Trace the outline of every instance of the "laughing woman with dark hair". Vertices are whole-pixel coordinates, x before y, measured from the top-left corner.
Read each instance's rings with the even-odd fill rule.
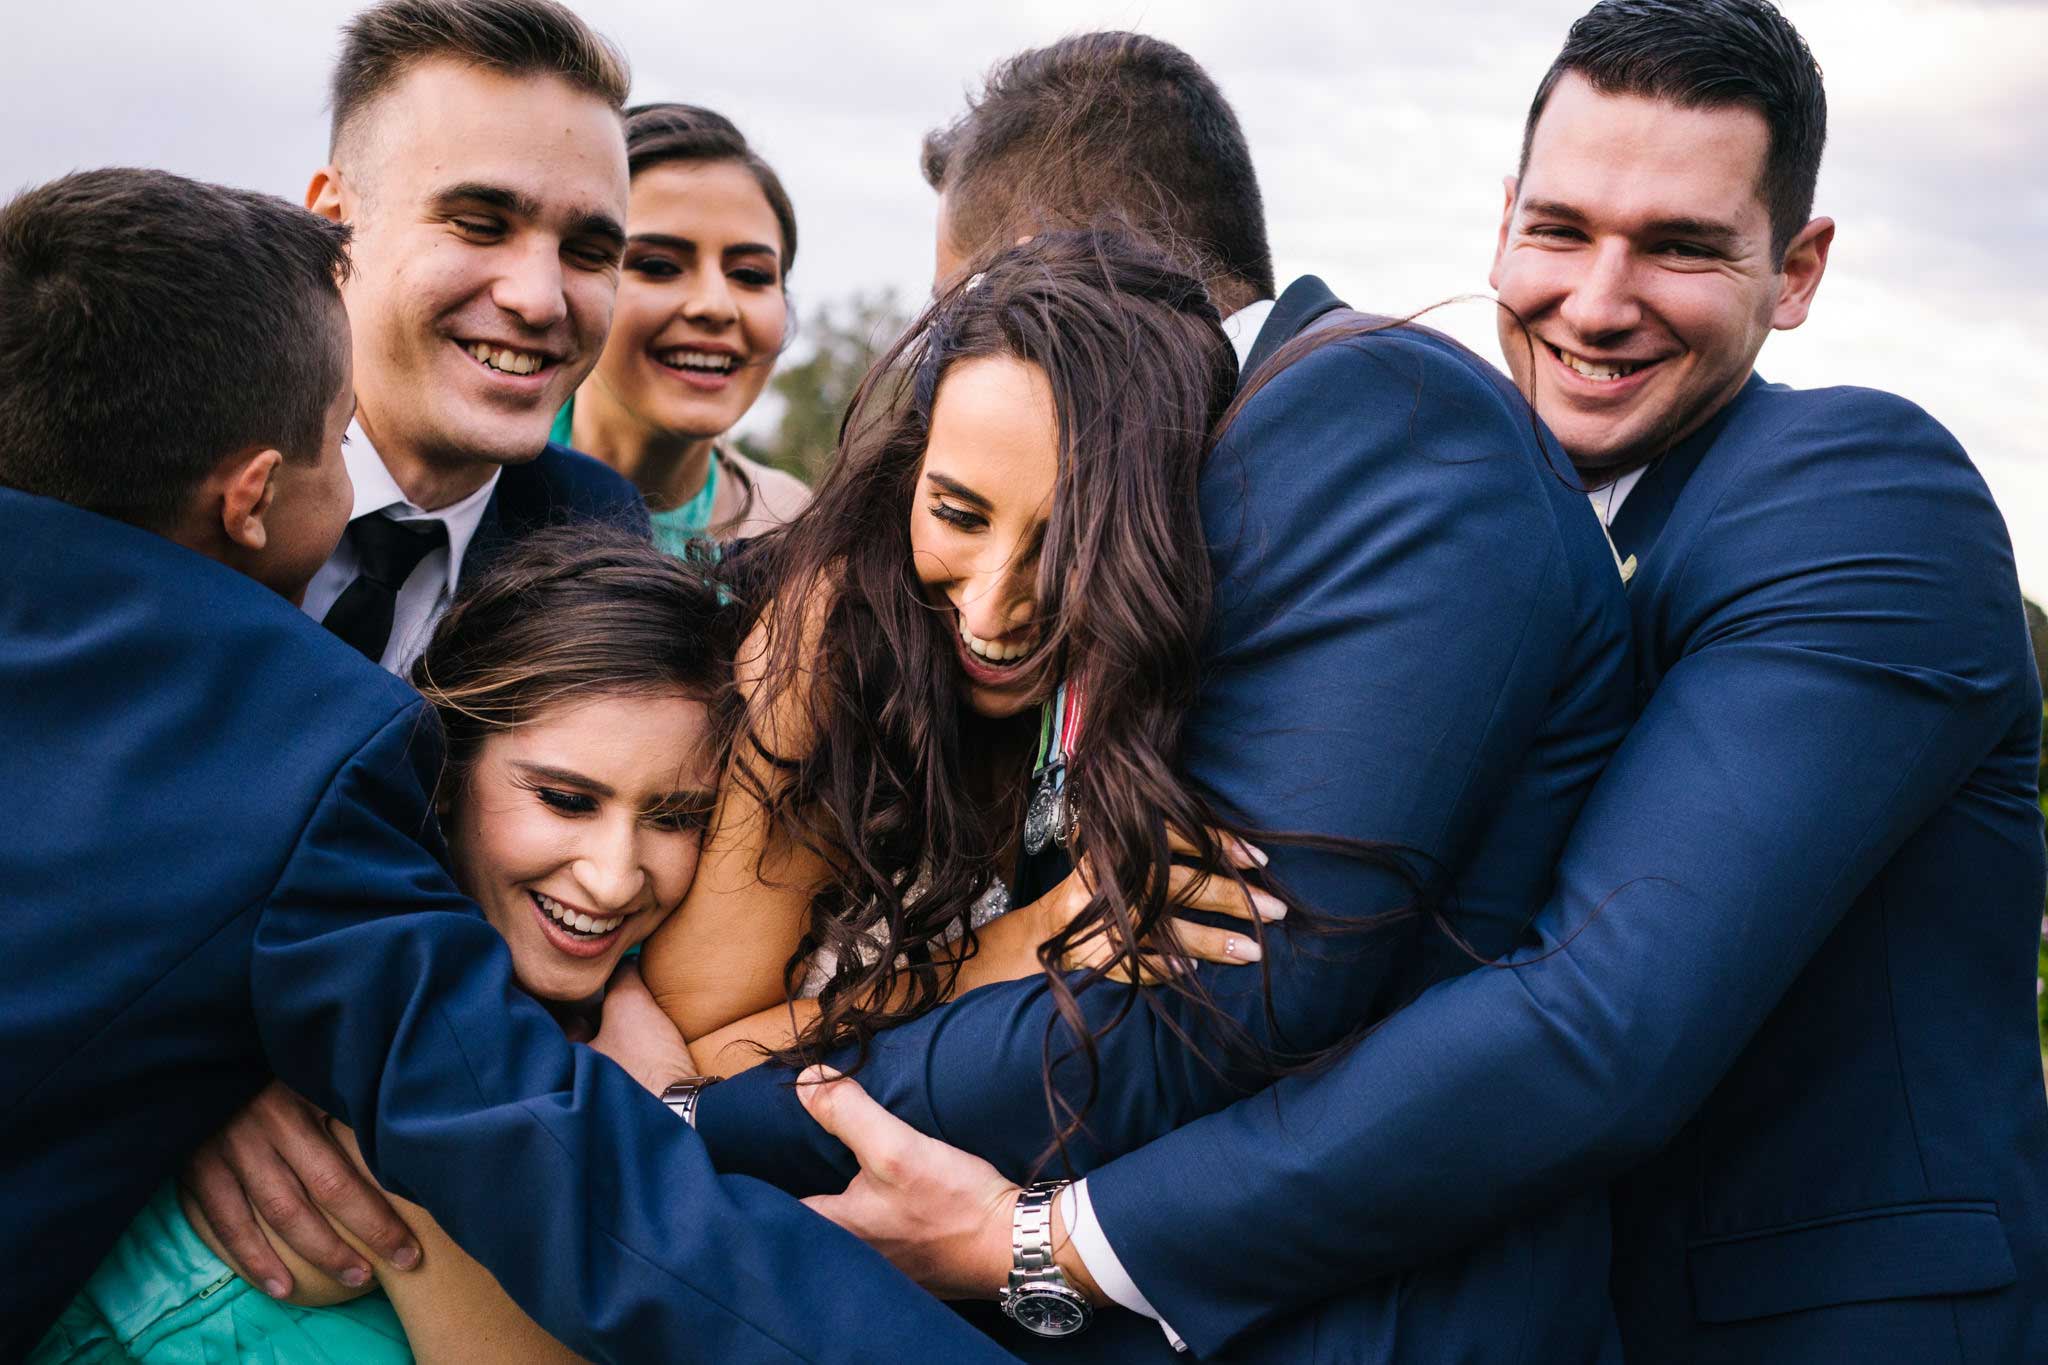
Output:
[[[1011,249],[943,297],[869,377],[847,421],[838,456],[809,510],[749,555],[760,614],[738,664],[746,715],[699,881],[677,917],[648,945],[647,980],[705,1072],[731,1073],[771,1053],[788,1060],[873,1036],[981,983],[1040,974],[1073,1004],[1062,966],[1087,967],[1094,978],[1151,979],[1198,998],[1186,959],[1246,964],[1260,958],[1260,919],[1278,917],[1283,903],[1242,879],[1256,859],[1176,768],[1182,722],[1194,700],[1212,585],[1196,494],[1210,436],[1236,388],[1235,360],[1200,281],[1115,233],[1060,231]],[[1184,917],[1188,908],[1235,916],[1234,928]]]

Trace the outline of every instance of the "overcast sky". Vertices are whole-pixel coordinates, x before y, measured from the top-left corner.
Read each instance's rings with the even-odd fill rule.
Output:
[[[911,0],[694,6],[670,0],[571,0],[633,60],[636,99],[685,99],[727,112],[781,171],[796,204],[803,236],[791,290],[806,304],[891,285],[912,299],[929,286],[932,200],[916,169],[920,134],[958,112],[964,92],[997,59],[1070,32],[1106,27],[1140,28],[1181,44],[1214,73],[1246,126],[1265,191],[1279,274],[1320,273],[1356,306],[1397,313],[1484,288],[1500,202],[1532,88],[1585,0],[1436,0],[1430,4],[1280,0],[1038,0],[1029,6]],[[1768,342],[1759,365],[1766,377],[1801,385],[1856,383],[1901,392],[1947,423],[1979,463],[2013,531],[2024,585],[2048,597],[2048,427],[2039,398],[2047,369],[2048,119],[2048,4],[2040,0],[1785,0],[1827,73],[1832,133],[1816,206],[1840,226],[1813,320]],[[0,86],[0,193],[90,165],[145,164],[298,197],[324,152],[323,81],[351,0],[206,0],[40,4],[5,0],[9,71]],[[1489,309],[1464,303],[1432,319],[1490,356],[1496,353]]]

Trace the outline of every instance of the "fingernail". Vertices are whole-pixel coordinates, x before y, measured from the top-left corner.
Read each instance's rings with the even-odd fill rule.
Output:
[[[1267,866],[1269,862],[1268,855],[1261,849],[1247,842],[1240,840],[1239,846],[1245,856],[1258,866],[1263,867]]]
[[[415,1268],[420,1264],[421,1254],[417,1247],[405,1246],[395,1253],[391,1260],[400,1270],[410,1270]]]
[[[800,1085],[815,1085],[842,1078],[842,1073],[831,1067],[820,1064],[815,1064],[803,1069],[797,1078]]]
[[[1261,960],[1263,956],[1262,948],[1256,940],[1234,936],[1227,940],[1225,951],[1226,956],[1237,962],[1255,962]]]
[[[1253,906],[1262,920],[1269,922],[1284,919],[1287,913],[1287,907],[1285,903],[1271,894],[1252,888],[1250,895]]]
[[[359,1288],[368,1283],[370,1276],[368,1270],[359,1266],[354,1266],[344,1270],[341,1277],[344,1283],[353,1288]]]
[[[288,1286],[281,1280],[271,1278],[263,1281],[263,1288],[268,1295],[275,1299],[284,1299],[289,1292]]]

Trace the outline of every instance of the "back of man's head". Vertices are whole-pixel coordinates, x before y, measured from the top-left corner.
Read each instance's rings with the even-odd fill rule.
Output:
[[[1130,32],[1096,32],[1022,53],[995,67],[979,96],[956,122],[925,137],[923,163],[925,177],[944,197],[950,249],[967,261],[1042,228],[1120,223],[1198,261],[1227,310],[1274,294],[1274,276],[1260,192],[1244,134],[1232,109],[1208,74],[1187,53],[1159,39]]]
[[[176,523],[199,486],[228,456],[268,447],[294,460],[320,460],[328,414],[348,376],[348,338],[336,283],[347,265],[348,230],[271,196],[197,182],[159,170],[106,169],[76,173],[27,191],[0,209],[0,483],[160,531]]]
[[[1537,124],[1555,86],[1566,74],[1577,74],[1601,94],[1659,99],[1686,108],[1748,107],[1761,114],[1769,131],[1769,150],[1758,189],[1771,219],[1773,257],[1781,261],[1787,245],[1809,221],[1826,137],[1826,104],[1821,71],[1802,37],[1769,0],[1604,0],[1573,24],[1563,48],[1540,83],[1525,124],[1519,176],[1525,173]]]
[[[567,7],[552,0],[385,0],[358,13],[344,28],[342,50],[331,77],[330,157],[342,161],[344,145],[366,122],[364,116],[416,63],[435,58],[452,60],[510,76],[551,75],[623,111],[631,77],[623,55]]]

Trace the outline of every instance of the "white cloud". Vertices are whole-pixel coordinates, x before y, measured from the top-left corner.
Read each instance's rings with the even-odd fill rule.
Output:
[[[678,6],[671,0],[584,0],[577,8],[629,50],[640,96],[701,102],[730,114],[780,167],[797,203],[804,240],[793,286],[813,302],[885,284],[915,295],[929,280],[931,200],[915,165],[920,134],[958,112],[964,91],[995,61],[1021,48],[1094,27],[1138,27],[1180,43],[1212,70],[1239,110],[1260,165],[1280,268],[1319,272],[1361,307],[1400,312],[1483,287],[1504,172],[1511,171],[1528,96],[1584,0],[1438,0],[1429,6],[1333,5],[1315,0],[1044,0],[1030,7],[887,0],[862,5],[796,0],[773,6]],[[2038,168],[2048,160],[2048,100],[2035,68],[2048,43],[2048,7],[1924,0],[1786,0],[1828,74],[1833,132],[1819,203],[1842,227],[1813,322],[1766,347],[1764,372],[1794,383],[1860,383],[1905,393],[1953,428],[1983,468],[2016,538],[2023,582],[2048,596],[2048,444],[2033,396],[2048,365],[2048,289],[2037,266],[2048,223]],[[41,9],[0,87],[0,191],[91,164],[150,164],[296,196],[324,150],[324,77],[350,3],[195,0],[177,5],[123,1]],[[1492,351],[1490,310],[1467,304],[1435,318],[1483,352]]]

